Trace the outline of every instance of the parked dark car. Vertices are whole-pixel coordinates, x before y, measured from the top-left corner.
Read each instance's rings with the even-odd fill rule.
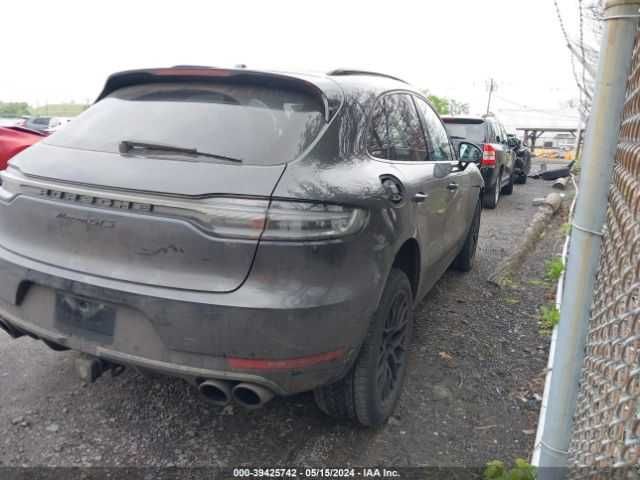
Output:
[[[514,173],[514,181],[518,184],[525,184],[531,169],[531,150],[514,134],[508,134],[508,138],[509,144],[515,156]]]
[[[31,130],[44,132],[48,130],[53,117],[43,116],[38,116],[36,117],[32,117],[26,120],[25,127]]]
[[[491,115],[480,117],[458,117],[446,116],[442,118],[451,137],[455,139],[463,139],[476,144],[483,150],[483,157],[480,165],[480,169],[485,183],[485,189],[482,199],[483,207],[490,209],[496,208],[501,194],[509,195],[513,192],[514,176],[514,155],[509,145],[506,131],[497,118]]]
[[[24,124],[26,128],[37,131],[41,131],[47,133],[53,133],[65,127],[73,119],[70,117],[51,117],[45,116],[43,117],[34,117],[28,118]]]
[[[459,161],[440,119],[423,95],[402,81],[384,75],[341,70],[314,76],[233,69],[174,67],[116,73],[109,78],[96,103],[65,128],[13,158],[0,186],[0,311],[3,328],[14,336],[27,335],[44,340],[53,349],[75,349],[88,355],[76,363],[84,378],[93,381],[104,371],[128,365],[185,378],[218,406],[233,401],[255,409],[274,396],[313,390],[319,407],[332,416],[351,418],[364,425],[381,425],[395,409],[406,373],[414,306],[450,266],[466,272],[472,268],[480,221],[482,177],[473,159],[483,155],[472,143],[458,143],[464,158]]]

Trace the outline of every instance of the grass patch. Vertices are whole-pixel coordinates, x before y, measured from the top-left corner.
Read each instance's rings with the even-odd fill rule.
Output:
[[[552,259],[545,262],[545,279],[549,281],[554,283],[558,282],[562,275],[564,271],[564,265],[562,259],[559,257],[557,257]]]
[[[564,236],[568,236],[570,234],[572,226],[571,223],[567,222],[566,222],[562,224],[560,229],[562,233]]]
[[[514,290],[518,290],[518,284],[509,276],[507,277],[503,278],[500,283],[501,287]]]
[[[531,465],[524,459],[519,458],[515,460],[515,465],[510,469],[507,468],[503,462],[496,460],[488,462],[486,465],[483,476],[484,480],[535,480],[537,476],[535,467]]]
[[[552,330],[559,323],[560,319],[560,312],[555,305],[551,306],[542,306],[540,309],[540,315],[539,319],[542,329],[547,332]]]

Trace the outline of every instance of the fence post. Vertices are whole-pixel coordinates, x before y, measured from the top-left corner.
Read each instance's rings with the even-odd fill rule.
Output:
[[[552,370],[546,394],[548,401],[539,421],[539,439],[532,462],[539,467],[539,479],[544,480],[565,478],[568,450],[577,400],[580,374],[583,362],[595,281],[600,254],[601,234],[606,215],[608,190],[610,185],[621,117],[625,98],[626,82],[629,74],[635,37],[637,32],[640,0],[608,0],[604,12],[605,23],[594,98],[582,155],[580,185],[573,222],[556,344],[551,362]]]

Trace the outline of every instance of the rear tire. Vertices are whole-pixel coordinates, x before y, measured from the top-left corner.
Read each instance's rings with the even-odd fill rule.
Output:
[[[526,184],[527,180],[527,175],[523,172],[519,172],[515,181],[515,183],[520,184]]]
[[[508,184],[504,187],[502,189],[501,193],[505,195],[510,195],[513,193],[514,183],[514,176],[513,171],[510,175]]]
[[[500,175],[499,175],[493,187],[488,188],[483,192],[482,199],[482,204],[483,208],[490,209],[495,209],[498,204],[500,193]]]
[[[413,292],[407,275],[401,270],[394,268],[390,274],[378,308],[374,314],[367,334],[355,363],[347,375],[338,382],[318,388],[314,392],[314,397],[319,408],[327,414],[334,417],[353,420],[364,426],[378,426],[386,422],[393,413],[401,394],[407,369],[408,351],[411,340],[413,324]]]
[[[468,272],[472,269],[478,242],[480,224],[481,212],[480,202],[478,201],[467,237],[463,246],[453,263],[453,268],[462,272]]]

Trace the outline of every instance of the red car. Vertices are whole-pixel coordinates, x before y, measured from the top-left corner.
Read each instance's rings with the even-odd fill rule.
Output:
[[[47,134],[16,126],[11,127],[0,127],[0,170],[4,170],[7,166],[9,159],[26,148],[39,141],[43,138],[47,136]]]

